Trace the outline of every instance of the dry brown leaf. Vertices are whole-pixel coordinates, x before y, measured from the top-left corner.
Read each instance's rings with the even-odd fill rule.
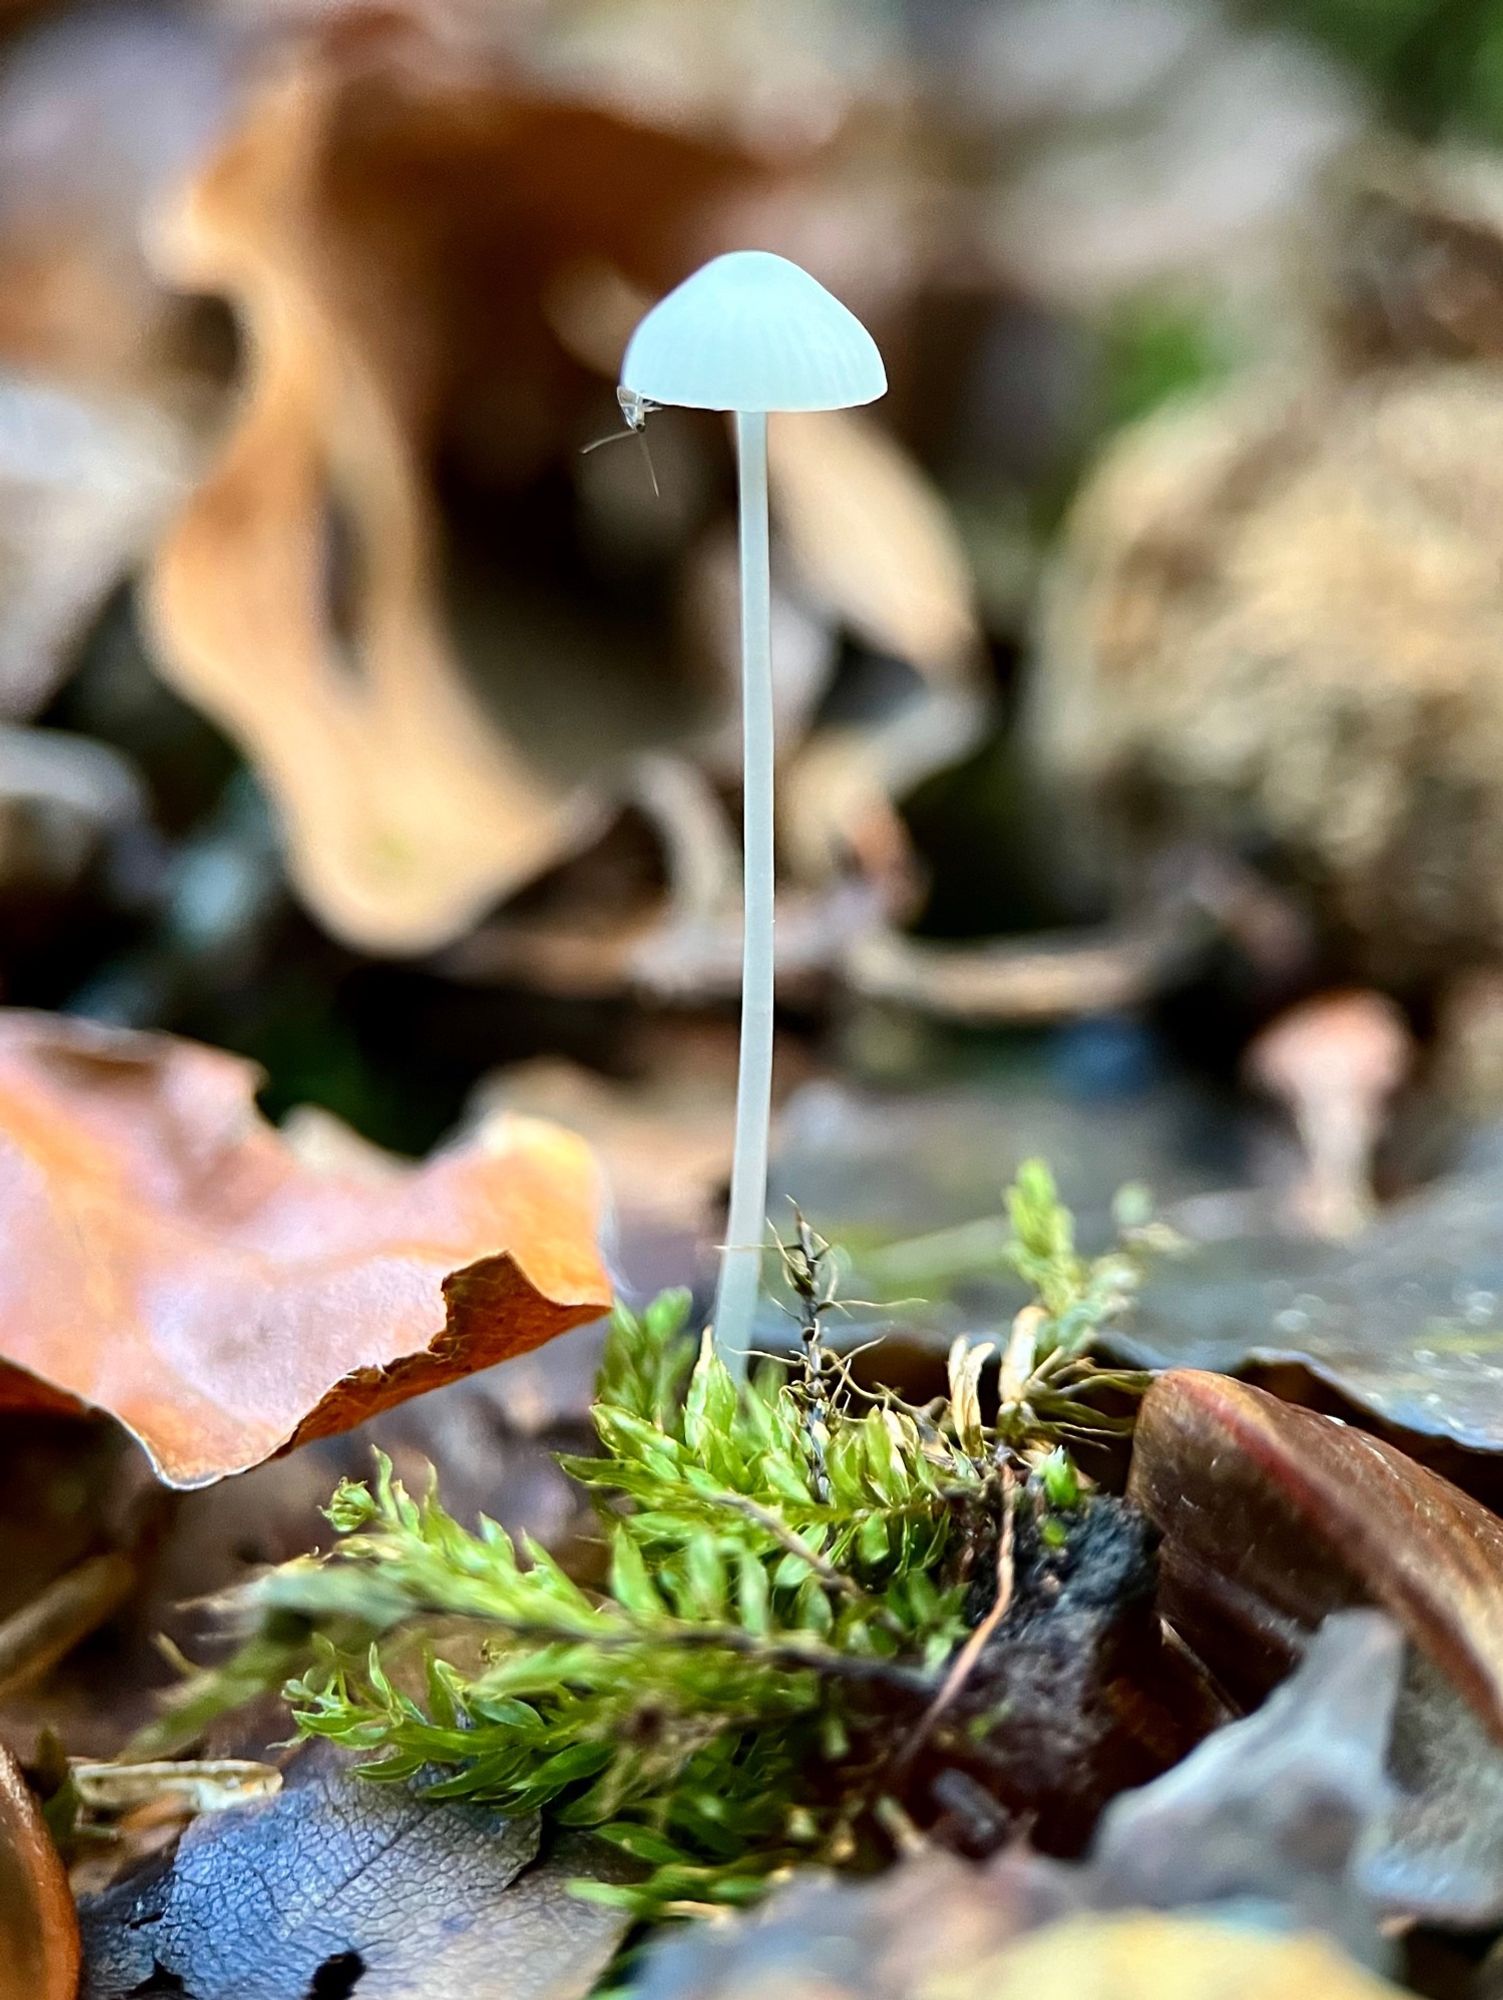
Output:
[[[893,23],[861,0],[823,0],[814,8],[802,0],[703,0],[688,8],[673,0],[616,0],[606,8],[554,7],[540,55],[545,71],[566,87],[587,87],[592,97],[619,102],[667,127],[734,134],[745,144],[768,151],[816,143],[829,137],[852,112],[901,93],[904,77]]]
[[[962,542],[937,491],[902,446],[862,410],[781,415],[769,431],[769,479],[780,544],[798,587],[828,623],[843,626],[876,653],[916,670],[911,686],[897,688],[882,671],[846,691],[843,725],[818,730],[789,766],[782,809],[789,860],[808,879],[819,880],[853,859],[871,880],[882,885],[890,913],[902,912],[914,896],[908,834],[892,802],[932,772],[966,754],[983,724],[984,707],[977,671],[982,645],[974,584]]]
[[[492,1130],[485,1145],[442,1152],[390,1179],[308,1168],[253,1108],[254,1068],[222,1052],[164,1037],[129,1034],[45,1015],[0,1013],[0,1238],[8,1248],[0,1289],[0,1397],[15,1405],[79,1401],[111,1412],[140,1440],[165,1482],[192,1488],[256,1464],[289,1445],[344,1429],[402,1399],[539,1345],[607,1308],[612,1290],[595,1244],[601,1200],[597,1169],[584,1142],[544,1122],[517,1119]]]
[[[62,902],[109,843],[144,825],[147,814],[144,786],[129,759],[106,743],[58,730],[18,727],[0,722],[0,907],[22,905],[32,895]],[[0,665],[0,688],[6,682]]]
[[[857,941],[845,959],[845,972],[853,989],[867,999],[903,1006],[936,1018],[981,1023],[1050,1022],[1143,1005],[1161,991],[1186,957],[1187,943],[1173,923],[1034,934],[1023,940],[984,941],[978,944],[940,944],[879,927]]]
[[[632,1922],[628,1913],[572,1896],[571,1878],[620,1882],[630,1869],[613,1851],[581,1834],[541,1847],[537,1815],[502,1816],[490,1807],[424,1798],[418,1788],[364,1783],[329,1744],[303,1748],[277,1794],[193,1820],[173,1858],[81,1903],[91,2000],[121,2000],[165,1989],[208,2000],[307,2000],[307,1996],[366,1989],[401,2000],[582,2000],[594,1988]]]
[[[6,48],[0,92],[0,353],[26,376],[103,394],[121,392],[161,405],[179,403],[205,356],[195,354],[186,306],[152,273],[143,244],[146,217],[212,143],[230,99],[230,49],[199,11],[138,5],[103,9],[72,9],[20,36]]]
[[[606,1169],[619,1179],[618,1197],[665,1226],[705,1218],[727,1173],[731,1147],[735,1065],[735,1036],[699,1022],[675,1023],[652,1045],[655,1061],[628,1083],[606,1079],[575,1064],[555,1058],[540,1058],[497,1073],[481,1082],[470,1105],[478,1131],[515,1114],[566,1124],[587,1138]],[[650,1177],[640,1172],[644,1159],[652,1162]]]
[[[780,416],[769,428],[769,484],[780,533],[807,592],[866,643],[942,680],[965,679],[979,657],[981,643],[973,580],[959,535],[937,493],[900,445],[860,411],[822,411]]]
[[[559,344],[544,310],[550,274],[603,258],[655,291],[676,275],[686,215],[745,164],[593,109],[533,98],[475,50],[461,63],[419,37],[377,36],[308,51],[268,85],[163,235],[164,254],[182,284],[227,296],[245,327],[250,357],[242,407],[219,462],[158,553],[149,592],[163,673],[247,749],[284,814],[294,881],[333,930],[367,949],[416,952],[463,934],[490,903],[552,861],[592,820],[589,790],[554,778],[503,735],[471,691],[455,658],[439,601],[439,526],[429,484],[429,456],[456,423],[496,476],[519,484],[569,444],[588,380]],[[347,602],[337,615],[330,587],[331,522],[349,552]],[[609,771],[615,740],[602,730],[599,776]]]
[[[4,1748],[0,1746],[0,1993],[35,2000],[74,2000],[80,1965],[80,1943],[73,1901],[62,1866],[18,1768]]]
[[[428,33],[411,6],[360,27],[348,13],[304,37],[162,235],[164,257],[182,285],[225,296],[246,328],[249,357],[243,407],[218,465],[158,554],[149,593],[163,673],[243,745],[280,806],[296,886],[330,928],[365,949],[418,952],[451,940],[598,826],[600,794],[629,791],[634,756],[693,736],[704,755],[736,683],[711,657],[648,659],[644,690],[581,624],[529,618],[525,577],[476,589],[462,537],[447,551],[431,474],[440,457],[490,497],[513,494],[581,444],[635,310],[746,225],[746,202],[778,201],[831,130],[804,131],[780,85],[781,138],[753,146],[737,121],[647,126],[654,100],[635,64],[625,99],[598,67],[492,21],[478,43],[459,19]],[[892,796],[969,745],[981,717],[970,671],[979,647],[967,567],[942,507],[901,449],[864,421],[837,413],[792,426],[773,452],[780,521],[818,619],[815,695],[834,656],[833,618],[918,670],[900,705],[890,698],[788,786],[788,852],[815,879],[856,857],[870,875],[908,890],[908,853]],[[682,425],[662,441],[690,463],[654,510],[632,454],[579,461],[581,531],[669,561],[713,504],[705,455]],[[594,108],[560,95],[569,86],[590,91]]]
[[[73,648],[106,597],[142,554],[189,489],[192,447],[182,427],[142,399],[80,393],[4,372],[0,377],[0,692],[0,717],[23,718],[38,712],[58,683]]]

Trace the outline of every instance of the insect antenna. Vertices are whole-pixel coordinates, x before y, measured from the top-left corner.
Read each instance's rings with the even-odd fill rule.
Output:
[[[661,494],[645,430],[647,418],[658,406],[627,390],[621,389],[617,392],[623,418],[623,427],[594,440],[581,447],[581,455],[586,455],[610,443],[635,437],[641,444],[655,498],[660,498]]]
[[[630,438],[638,434],[628,426],[605,434],[587,443],[580,447],[580,456],[588,455],[608,444]]]

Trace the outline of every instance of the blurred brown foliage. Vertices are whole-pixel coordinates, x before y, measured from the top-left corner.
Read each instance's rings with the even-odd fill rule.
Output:
[[[665,783],[643,753],[730,777],[735,612],[721,584],[728,526],[727,448],[715,425],[685,423],[662,443],[667,504],[655,511],[634,464],[577,454],[607,424],[616,359],[636,313],[704,256],[749,238],[815,256],[823,275],[892,333],[914,296],[913,196],[883,215],[848,187],[854,170],[899,189],[913,172],[911,90],[880,69],[854,10],[856,63],[811,62],[812,37],[708,32],[670,12],[657,24],[661,73],[642,73],[651,22],[457,4],[67,16],[15,49],[0,126],[19,162],[0,216],[0,358],[17,372],[17,424],[50,425],[36,475],[0,519],[38,608],[5,681],[13,714],[33,713],[109,588],[147,558],[154,663],[248,754],[280,810],[293,880],[324,924],[367,950],[413,953],[464,936],[490,906],[594,839],[633,797],[663,830],[667,875],[713,957],[731,910],[733,838],[702,778]],[[920,681],[826,743],[792,800],[792,854],[817,881],[835,865],[872,869],[889,900],[909,887],[891,791],[962,748],[980,722],[977,620],[957,536],[911,460],[853,419],[779,441],[776,487],[789,558],[787,743],[796,749],[834,672],[841,627],[917,669]],[[681,865],[708,823],[722,851],[718,865]],[[640,885],[635,929],[651,933],[656,886]],[[56,462],[68,443],[89,476],[61,479]],[[123,105],[118,86],[141,73],[142,97]]]

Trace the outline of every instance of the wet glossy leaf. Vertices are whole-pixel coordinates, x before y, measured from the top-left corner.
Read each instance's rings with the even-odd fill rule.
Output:
[[[1161,1529],[1161,1607],[1172,1624],[1237,1696],[1255,1702],[1303,1649],[1311,1630],[1328,1612],[1356,1603],[1377,1603],[1396,1620],[1412,1647],[1390,1752],[1404,1796],[1368,1845],[1364,1866],[1374,1891],[1401,1909],[1455,1922],[1482,1923],[1503,1912],[1503,1523],[1468,1496],[1374,1437],[1221,1377],[1180,1370],[1162,1377],[1144,1400],[1129,1491]]]
[[[1160,1267],[1146,1288],[1132,1326],[1113,1336],[1112,1346],[1150,1365],[1234,1371],[1258,1363],[1296,1362],[1386,1423],[1472,1450],[1503,1451],[1503,1255],[1495,1225],[1503,1197],[1503,1174],[1495,1169],[1450,1179],[1393,1209],[1351,1249],[1337,1250],[1275,1238],[1216,1245]]]
[[[139,561],[185,496],[197,469],[204,423],[216,406],[212,364],[191,333],[192,307],[157,283],[146,266],[143,218],[186,169],[221,113],[227,49],[205,21],[134,6],[81,15],[72,10],[7,43],[0,85],[0,572],[6,580],[0,629],[0,716],[34,715],[71,667],[78,643],[107,596]]]
[[[73,2000],[79,1965],[78,1928],[64,1870],[20,1773],[4,1749],[0,1747],[0,1992],[33,2000]]]
[[[1151,1388],[1140,1413],[1129,1492],[1161,1529],[1165,1606],[1218,1669],[1230,1669],[1234,1684],[1255,1681],[1269,1657],[1287,1663],[1325,1613],[1362,1600],[1382,1605],[1463,1694],[1503,1744],[1503,1522],[1474,1500],[1381,1440],[1324,1416],[1287,1405],[1258,1389],[1207,1373],[1173,1370]],[[1234,1640],[1230,1649],[1213,1641],[1217,1631]]]
[[[0,1232],[9,1248],[1,1285],[0,1397],[12,1404],[90,1403],[111,1412],[139,1438],[166,1482],[193,1487],[256,1464],[291,1443],[339,1431],[416,1393],[538,1345],[604,1310],[611,1292],[596,1246],[600,1194],[595,1167],[584,1144],[556,1128],[522,1119],[503,1123],[486,1139],[411,1167],[394,1161],[322,1172],[306,1166],[254,1109],[255,1070],[234,1057],[198,1045],[20,1012],[0,1014]]]

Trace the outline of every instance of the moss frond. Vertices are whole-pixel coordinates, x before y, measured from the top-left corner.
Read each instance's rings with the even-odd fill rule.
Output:
[[[264,1611],[304,1635],[288,1696],[299,1728],[358,1752],[365,1775],[592,1829],[642,1864],[640,1884],[591,1890],[649,1912],[747,1900],[799,1860],[847,1864],[883,1855],[905,1752],[975,1623],[978,1556],[996,1548],[1007,1509],[1030,1506],[1048,1543],[1084,1503],[1083,1484],[1061,1440],[1123,1421],[1094,1407],[1096,1390],[1132,1388],[1132,1377],[1094,1368],[1085,1351],[1094,1332],[1129,1302],[1147,1239],[1140,1228],[1105,1258],[1083,1259],[1046,1169],[1030,1164],[1011,1191],[1012,1261],[1036,1294],[1003,1346],[1000,1400],[983,1393],[982,1369],[995,1344],[956,1344],[948,1396],[921,1408],[862,1385],[820,1338],[820,1317],[832,1304],[824,1245],[803,1225],[788,1255],[806,1306],[801,1355],[736,1384],[706,1338],[694,1349],[685,1294],[665,1295],[640,1315],[618,1306],[607,1338],[593,1419],[601,1453],[564,1462],[597,1501],[608,1558],[605,1590],[584,1590],[545,1550],[483,1518],[472,1532],[446,1513],[434,1487],[414,1498],[381,1458],[371,1484],[342,1484],[327,1511],[339,1540],[327,1558],[283,1567],[258,1587]],[[457,1620],[481,1639],[481,1663],[461,1672],[429,1637]],[[222,1672],[244,1693],[244,1655]]]

